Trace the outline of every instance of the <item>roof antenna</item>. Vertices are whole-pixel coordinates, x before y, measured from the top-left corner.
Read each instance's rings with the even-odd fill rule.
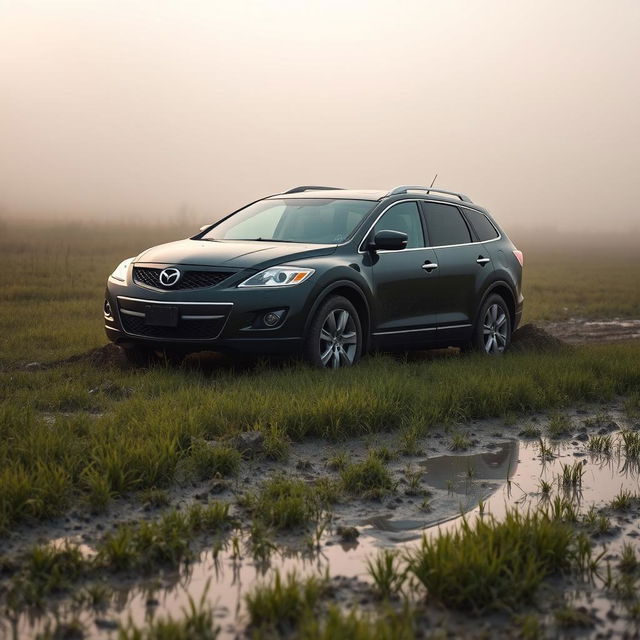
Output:
[[[428,190],[427,189],[427,194],[431,193],[430,192],[430,189],[433,187],[438,176],[438,174],[436,173],[432,181]]]

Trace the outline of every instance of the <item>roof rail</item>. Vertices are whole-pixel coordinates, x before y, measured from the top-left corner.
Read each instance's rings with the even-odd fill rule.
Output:
[[[326,186],[298,186],[284,192],[284,194],[291,194],[303,192],[307,191],[320,190],[342,190],[342,188]]]
[[[406,193],[409,191],[425,191],[428,193],[433,192],[453,196],[458,198],[464,202],[472,203],[472,200],[464,194],[445,190],[437,188],[424,186],[406,185],[402,185],[394,188],[385,195],[389,196]]]

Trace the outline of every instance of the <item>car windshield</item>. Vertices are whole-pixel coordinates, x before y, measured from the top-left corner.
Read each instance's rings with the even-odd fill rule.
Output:
[[[372,201],[348,199],[287,199],[263,200],[248,206],[218,224],[202,237],[206,240],[254,240],[327,244],[337,244],[345,241],[359,225],[376,204]]]

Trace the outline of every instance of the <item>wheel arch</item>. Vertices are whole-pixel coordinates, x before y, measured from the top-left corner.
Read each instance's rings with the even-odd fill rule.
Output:
[[[499,294],[504,300],[508,307],[512,330],[515,326],[516,322],[516,296],[511,286],[505,280],[499,280],[494,282],[486,289],[477,306],[476,313],[476,322],[482,306],[488,297],[493,294]]]
[[[320,292],[310,309],[305,320],[304,335],[306,336],[315,313],[322,303],[329,297],[333,295],[339,295],[344,297],[350,301],[354,306],[358,314],[362,328],[364,341],[363,346],[363,354],[368,351],[370,343],[371,322],[370,311],[370,305],[364,292],[356,283],[350,280],[339,280],[329,285]]]

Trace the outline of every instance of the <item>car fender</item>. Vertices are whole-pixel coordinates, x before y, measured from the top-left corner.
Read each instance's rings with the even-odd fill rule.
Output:
[[[358,283],[352,278],[343,277],[337,280],[333,280],[328,284],[318,286],[318,291],[312,294],[313,302],[307,311],[304,330],[304,336],[306,336],[315,313],[320,306],[332,292],[338,289],[347,287],[353,290],[362,300],[367,315],[366,320],[368,327],[367,335],[365,337],[365,348],[368,344],[372,319],[371,314],[372,305],[371,294],[364,279],[362,283]]]

